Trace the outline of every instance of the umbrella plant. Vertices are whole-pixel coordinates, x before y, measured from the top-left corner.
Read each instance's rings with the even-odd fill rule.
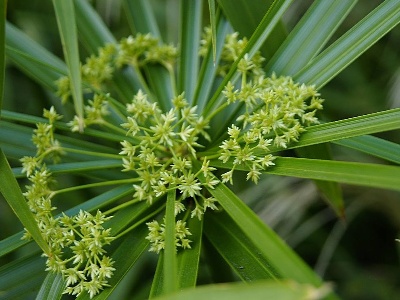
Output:
[[[332,44],[328,43],[344,18],[355,7],[356,1],[315,1],[289,33],[281,19],[293,1],[180,1],[179,38],[177,44],[166,41],[152,5],[146,0],[123,1],[123,9],[131,29],[127,36],[116,39],[88,1],[52,0],[63,52],[63,60],[51,53],[2,17],[1,66],[4,71],[5,57],[53,95],[53,103],[44,108],[41,117],[2,109],[0,129],[0,191],[26,230],[0,241],[0,255],[6,255],[35,242],[31,253],[0,268],[1,290],[9,299],[26,295],[33,289],[39,298],[60,299],[65,293],[81,298],[114,298],[143,262],[155,260],[150,284],[129,297],[184,299],[263,297],[297,299],[336,298],[333,289],[239,197],[239,186],[260,186],[266,174],[312,179],[338,218],[346,218],[340,183],[400,191],[400,146],[371,134],[400,128],[400,110],[394,109],[333,121],[322,118],[324,99],[319,90],[400,22],[400,3],[395,0],[385,0]],[[330,157],[329,144],[336,144],[378,157],[392,164],[335,161]],[[20,282],[20,267],[28,275]],[[211,284],[215,282],[232,282],[222,286]],[[81,46],[90,54],[83,57]],[[7,6],[2,0],[2,15]],[[252,282],[245,286],[236,281]]]

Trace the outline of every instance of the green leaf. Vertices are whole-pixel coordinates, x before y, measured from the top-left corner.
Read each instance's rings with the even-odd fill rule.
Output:
[[[190,289],[184,290],[178,293],[157,298],[157,300],[184,300],[188,299],[193,300],[232,300],[255,299],[268,299],[291,300],[297,300],[302,299],[306,300],[317,299],[322,299],[330,289],[327,285],[320,288],[311,287],[308,285],[301,285],[290,281],[278,282],[268,280],[270,281],[263,281],[252,284],[236,283],[212,285],[201,286],[194,289]]]
[[[268,11],[274,5],[276,1],[270,0],[237,0],[233,1],[229,0],[218,0],[219,4],[235,30],[239,32],[242,37],[250,38],[253,34],[258,26],[262,26],[261,22],[264,16]],[[274,26],[269,36],[260,49],[264,58],[269,60],[284,40],[287,34],[284,24],[279,18],[277,23]]]
[[[325,50],[314,59],[304,68],[298,73],[294,77],[296,81],[308,84],[314,84],[319,88],[323,86],[333,78],[341,71],[379,40],[383,36],[393,28],[400,22],[400,2],[397,0],[387,0],[382,3],[362,20]]]
[[[180,59],[178,79],[178,94],[185,92],[185,97],[190,104],[195,100],[193,99],[198,75],[199,63],[198,51],[199,47],[201,27],[202,7],[202,0],[196,1],[181,1],[181,16],[180,55]]]
[[[337,183],[329,181],[315,180],[314,182],[328,203],[335,212],[338,217],[343,218],[345,217],[345,211],[343,198],[341,188]],[[325,143],[321,143],[306,147],[297,148],[296,151],[301,156],[306,158],[332,160],[329,144]]]
[[[50,299],[54,300],[61,299],[65,284],[61,274],[60,273],[48,272],[47,275],[42,284],[36,299],[37,300],[43,299],[44,300]]]
[[[316,275],[296,254],[296,253],[283,242],[276,233],[263,223],[255,213],[245,204],[227,187],[221,183],[213,189],[208,189],[212,196],[216,198],[218,202],[236,223],[243,232],[249,239],[259,250],[262,255],[267,258],[272,267],[281,277],[293,279],[301,283],[309,283],[315,286],[321,286],[321,281]],[[200,181],[204,183],[205,179],[199,174]],[[196,163],[195,167],[200,169],[199,163]]]
[[[230,28],[230,25],[224,17],[220,16],[218,19],[218,23],[216,31],[217,36],[216,39],[216,52],[215,63],[211,49],[208,51],[207,56],[203,59],[198,78],[193,105],[198,105],[198,111],[202,112],[209,98],[212,89],[215,83],[217,67],[215,66],[218,64],[220,57],[225,41],[226,36]]]
[[[400,164],[400,145],[377,137],[371,136],[360,136],[352,138],[334,141],[334,143],[343,146],[357,150],[395,163]]]
[[[22,240],[23,233],[21,231],[20,233],[10,236],[0,241],[0,257],[1,257],[19,248],[27,243],[27,241],[26,240]]]
[[[157,23],[156,19],[152,10],[150,2],[147,0],[124,0],[123,3],[125,10],[128,22],[133,32],[150,33],[154,36],[160,38],[161,36]]]
[[[346,1],[338,0],[332,1],[315,1],[290,33],[276,53],[269,61],[265,69],[268,74],[274,72],[280,75],[293,75],[308,64],[311,59],[314,58],[329,40],[336,30],[357,2],[357,0]]]
[[[308,127],[306,132],[301,135],[298,142],[288,146],[294,148],[332,141],[368,134],[393,130],[400,128],[400,108],[389,110],[351,118],[327,123]]]
[[[7,22],[6,27],[6,56],[21,70],[37,82],[52,91],[56,91],[55,81],[61,77],[67,75],[67,68],[63,61],[62,61],[54,55],[49,52],[11,24]]]
[[[189,229],[192,234],[190,238],[192,242],[191,243],[191,249],[187,249],[179,251],[177,255],[178,275],[179,282],[178,283],[180,289],[192,287],[196,286],[198,272],[201,252],[202,239],[203,219],[201,221],[196,218],[191,218],[187,220],[187,225]]]
[[[163,294],[171,293],[178,290],[177,262],[176,256],[175,233],[175,205],[176,193],[175,189],[171,189],[167,195],[167,202],[165,216],[165,243],[163,267],[164,283],[163,290]]]
[[[32,237],[45,253],[49,254],[50,252],[48,244],[45,241],[40,231],[32,213],[30,210],[26,201],[13,174],[9,164],[2,150],[0,148],[0,191],[1,193],[20,221],[29,232]]]
[[[79,56],[77,32],[75,19],[74,0],[53,0],[54,7],[62,43],[64,56],[68,69],[68,73],[70,80],[71,93],[73,98],[76,115],[78,116],[79,127],[79,131],[83,133],[84,125],[84,109],[83,96],[81,90],[82,85],[81,78],[80,60]]]
[[[76,23],[75,23],[79,33],[80,40],[89,52],[96,52],[99,47],[103,46],[108,43],[115,43],[116,41],[113,35],[108,28],[104,23],[98,14],[91,6],[89,2],[85,1],[73,0],[74,4],[76,17],[75,19]]]
[[[212,45],[213,61],[215,67],[216,59],[216,35],[217,37],[216,30],[216,15],[215,0],[208,0],[210,16],[210,20],[212,35],[212,40],[211,38]]]
[[[1,113],[2,103],[4,95],[4,89],[5,67],[5,29],[6,11],[7,1],[5,0],[0,3],[0,57],[0,119],[1,117]]]
[[[271,174],[318,180],[325,180],[337,182],[364,186],[396,190],[400,190],[400,167],[366,163],[360,163],[312,159],[301,158],[277,157],[274,166],[268,168],[263,172]],[[225,168],[230,168],[233,166],[231,162],[223,163],[220,161],[213,161],[212,165],[216,167]],[[248,167],[238,166],[234,169],[247,171]]]
[[[209,213],[206,216],[206,220],[204,226],[204,233],[212,244],[226,261],[232,269],[242,280],[250,282],[263,279],[276,279],[280,277],[269,262],[267,258],[261,254],[261,253],[243,232],[239,227],[234,220],[232,220],[226,212],[222,211],[221,212]]]
[[[1,290],[0,299],[29,299],[33,291],[38,291],[40,285],[43,281],[46,274],[44,270],[45,268],[45,259],[41,257],[37,250],[27,256],[15,259],[11,262],[0,267],[0,292]]]

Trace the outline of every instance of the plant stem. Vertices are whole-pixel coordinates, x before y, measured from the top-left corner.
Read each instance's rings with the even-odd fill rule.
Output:
[[[105,153],[90,151],[79,149],[62,147],[62,150],[66,151],[66,152],[82,154],[87,155],[93,156],[110,158],[117,159],[121,159],[121,156],[117,154]]]
[[[162,205],[162,206],[150,214],[140,220],[122,232],[115,237],[115,239],[117,239],[121,237],[126,234],[140,225],[144,222],[148,220],[159,213],[165,208],[165,204]]]
[[[97,187],[112,185],[116,185],[126,183],[131,183],[140,181],[140,179],[138,178],[130,178],[128,179],[123,179],[110,181],[93,183],[84,185],[80,185],[66,188],[58,190],[53,192],[53,196],[60,194],[69,192],[82,189]]]

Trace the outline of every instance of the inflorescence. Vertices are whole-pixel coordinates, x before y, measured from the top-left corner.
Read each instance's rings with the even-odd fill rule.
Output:
[[[257,183],[263,171],[274,164],[273,150],[284,149],[292,142],[296,142],[306,126],[317,123],[316,112],[322,108],[322,101],[314,87],[296,83],[289,77],[267,76],[262,68],[263,57],[258,53],[252,57],[245,55],[240,61],[237,68],[241,79],[237,82],[229,82],[223,90],[224,102],[214,110],[218,112],[231,105],[239,112],[225,133],[226,138],[213,153],[202,151],[213,142],[209,133],[211,119],[219,114],[217,112],[206,116],[194,105],[190,105],[183,92],[171,99],[171,109],[162,109],[146,84],[145,77],[141,77],[142,68],[149,64],[159,64],[169,71],[174,85],[175,67],[178,50],[172,45],[160,45],[159,40],[149,34],[121,39],[119,44],[107,45],[88,58],[81,68],[84,85],[83,92],[91,97],[84,109],[84,126],[99,126],[121,138],[118,153],[122,161],[121,171],[131,175],[134,190],[133,199],[151,204],[171,191],[176,191],[175,212],[177,219],[175,229],[176,248],[190,248],[189,232],[185,221],[188,215],[201,219],[206,210],[218,210],[218,202],[207,192],[221,182],[232,182],[234,169],[247,169],[247,179]],[[61,215],[53,216],[52,198],[62,192],[51,189],[55,183],[46,163],[57,163],[72,150],[62,146],[55,137],[56,124],[62,117],[52,108],[43,112],[47,122],[37,124],[32,140],[38,150],[35,156],[21,158],[23,169],[30,182],[24,195],[51,250],[47,255],[47,270],[62,273],[66,281],[66,292],[77,296],[86,291],[92,297],[108,285],[108,279],[114,274],[113,261],[104,249],[114,238],[104,223],[112,217],[99,211],[93,215],[83,210],[74,216]],[[136,71],[145,88],[137,91],[129,103],[123,105],[105,91],[116,72],[128,66]],[[238,33],[227,35],[217,69],[217,74],[225,76],[234,61],[238,59],[247,43],[247,39],[238,39]],[[158,253],[165,248],[165,225],[155,220],[146,220],[149,231],[150,251]],[[62,77],[57,82],[59,96],[64,104],[71,98],[69,77]],[[210,30],[206,29],[199,56],[205,56],[210,46]],[[220,180],[215,176],[214,159],[220,159],[226,166]],[[80,120],[76,117],[68,123],[73,132],[79,131]],[[116,124],[111,112],[117,113],[125,121]]]

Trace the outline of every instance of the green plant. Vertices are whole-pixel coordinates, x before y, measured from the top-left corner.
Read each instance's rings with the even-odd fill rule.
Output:
[[[200,40],[202,1],[182,1],[180,47],[163,43],[148,1],[124,1],[128,20],[138,34],[116,41],[87,1],[54,1],[54,6],[63,47],[65,63],[39,46],[10,24],[6,28],[6,54],[11,60],[65,102],[58,110],[69,116],[66,121],[52,106],[44,109],[43,118],[2,110],[1,145],[9,159],[22,159],[22,168],[10,168],[3,152],[0,159],[1,192],[27,230],[21,242],[22,232],[1,241],[1,254],[5,255],[28,243],[28,238],[33,238],[47,257],[47,269],[51,271],[40,286],[39,297],[57,298],[64,291],[82,298],[111,296],[126,275],[146,254],[146,249],[160,254],[151,287],[144,291],[152,297],[176,297],[179,289],[195,287],[202,258],[207,259],[211,274],[216,273],[220,267],[234,273],[227,281],[245,281],[266,280],[253,290],[231,285],[237,296],[258,298],[259,293],[271,293],[271,297],[313,298],[336,297],[322,281],[225,183],[235,184],[233,171],[243,171],[245,179],[258,182],[262,173],[313,179],[339,218],[345,215],[339,183],[400,190],[400,168],[396,166],[330,160],[328,142],[350,147],[397,164],[400,160],[398,144],[366,135],[400,128],[399,109],[394,109],[317,125],[316,112],[323,107],[317,91],[399,22],[400,4],[387,0],[331,45],[321,51],[343,18],[354,7],[355,1],[315,2],[293,30],[287,35],[280,20],[292,1],[273,1],[257,27],[241,20],[253,18],[262,2],[237,1],[235,8],[230,1],[209,2],[211,25]],[[35,249],[32,255],[2,268],[3,274],[17,271],[16,266],[41,262],[39,249]],[[80,64],[78,35],[91,55]],[[72,205],[64,204],[68,196],[86,197],[92,193],[96,195]],[[211,288],[187,292],[194,297],[218,292]],[[15,179],[26,177],[30,180],[23,195]],[[302,158],[284,157],[284,149],[295,149]],[[230,31],[230,22],[247,40]],[[55,215],[53,205],[67,207]],[[85,183],[65,186],[71,179]],[[31,135],[34,147],[25,142]],[[230,289],[220,292],[230,298]],[[12,277],[7,283],[11,286],[17,282]]]

